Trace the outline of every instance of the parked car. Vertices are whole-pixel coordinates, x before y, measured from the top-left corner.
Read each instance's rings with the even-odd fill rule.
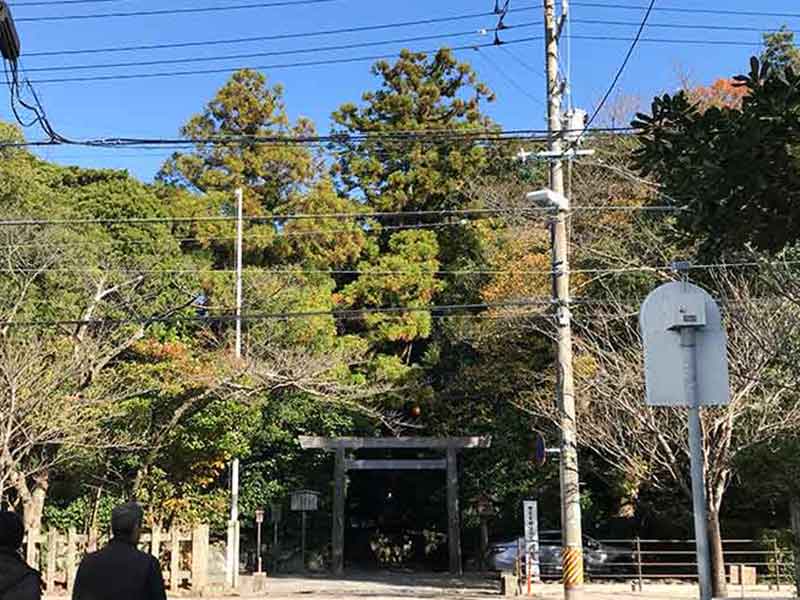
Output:
[[[634,554],[628,549],[601,543],[584,534],[583,539],[585,575],[596,577],[611,577],[632,572],[632,566],[634,562]],[[543,578],[559,577],[562,571],[561,558],[561,531],[546,530],[539,533],[539,553],[540,573]],[[510,571],[514,569],[517,559],[518,548],[524,548],[524,539],[516,538],[511,540],[496,542],[489,547],[489,563],[492,569],[500,571]],[[524,560],[522,566],[524,572],[525,567]]]

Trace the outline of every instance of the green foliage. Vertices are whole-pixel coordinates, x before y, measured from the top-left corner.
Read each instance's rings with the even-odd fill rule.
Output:
[[[714,108],[701,112],[689,102],[684,93],[659,97],[653,101],[650,115],[639,114],[632,125],[643,130],[640,136],[641,148],[634,153],[637,164],[643,175],[652,176],[662,185],[665,192],[686,204],[687,210],[679,214],[678,223],[686,236],[698,242],[704,254],[714,256],[739,251],[749,246],[770,252],[777,252],[798,239],[800,232],[795,215],[800,192],[800,148],[796,142],[800,128],[800,73],[788,68],[781,72],[752,58],[750,75],[736,77],[737,82],[749,90],[740,109]]]
[[[367,434],[372,431],[367,420],[343,410],[334,410],[303,394],[292,394],[264,404],[259,427],[251,438],[251,454],[244,467],[240,500],[243,515],[252,516],[257,508],[267,507],[274,503],[285,503],[290,492],[297,489],[310,488],[324,493],[326,499],[332,492],[330,476],[332,465],[330,458],[322,453],[315,453],[302,450],[297,440],[298,435],[314,435],[333,436]]]
[[[479,79],[469,64],[458,62],[451,51],[443,49],[433,55],[404,51],[394,65],[382,60],[373,67],[373,74],[380,78],[379,89],[362,94],[362,105],[346,102],[333,115],[335,132],[349,134],[399,134],[396,139],[369,137],[362,141],[349,143],[337,150],[333,172],[342,193],[359,199],[372,211],[426,211],[468,208],[475,204],[464,188],[492,166],[492,151],[481,145],[462,140],[415,139],[413,132],[495,131],[497,127],[481,111],[483,104],[494,100],[494,95]],[[440,248],[440,260],[447,267],[467,267],[472,259],[480,256],[480,243],[471,229],[453,222],[436,230]],[[421,225],[442,220],[440,216],[432,215],[428,217],[400,217],[381,221],[388,226]],[[386,249],[389,235],[380,237],[381,248]]]
[[[420,308],[430,305],[436,294],[444,288],[436,276],[439,266],[437,258],[439,248],[435,234],[428,231],[404,231],[392,235],[389,240],[387,252],[359,265],[360,274],[358,279],[344,288],[341,294],[342,300],[348,307],[361,308],[406,306]],[[410,343],[415,340],[427,338],[431,332],[431,316],[429,312],[421,311],[398,314],[394,312],[369,314],[363,317],[365,326],[371,332],[370,338],[377,342],[399,342]]]
[[[349,133],[390,133],[394,131],[415,131],[436,130],[447,131],[492,129],[493,125],[480,111],[482,101],[494,100],[492,92],[478,80],[469,64],[457,62],[451,51],[442,49],[432,57],[404,50],[399,60],[393,65],[385,61],[378,62],[373,68],[373,73],[382,79],[380,90],[363,94],[363,107],[349,102],[343,105],[332,115],[338,131]],[[368,138],[366,142],[350,144],[340,154],[335,170],[344,191],[360,193],[369,205],[377,210],[430,210],[460,207],[464,203],[459,184],[485,166],[486,152],[477,145],[465,143],[431,143],[423,141],[388,141]]]
[[[42,271],[27,291],[16,318],[82,317],[98,284],[121,288],[88,315],[94,317],[233,315],[234,222],[202,218],[234,215],[233,189],[243,187],[246,215],[264,217],[244,224],[244,313],[270,317],[245,324],[245,361],[231,360],[231,323],[131,323],[92,332],[102,343],[119,342],[121,350],[92,377],[92,385],[131,390],[113,409],[96,415],[102,428],[131,434],[131,445],[72,452],[55,468],[45,520],[58,527],[106,526],[112,503],[134,496],[147,505],[149,519],[166,523],[224,525],[228,501],[228,464],[232,457],[242,458],[241,512],[248,521],[258,507],[285,503],[292,489],[311,488],[322,492],[322,509],[315,520],[326,540],[331,496],[331,455],[300,450],[298,435],[489,435],[492,448],[463,454],[462,500],[466,527],[478,527],[474,499],[488,493],[499,512],[492,524],[497,535],[519,531],[521,500],[539,496],[546,511],[542,527],[557,528],[558,476],[554,461],[539,469],[531,459],[535,431],[555,441],[558,432],[549,422],[525,414],[520,406],[527,396],[551,395],[554,379],[552,342],[542,331],[549,324],[532,310],[497,309],[450,317],[425,310],[435,304],[491,303],[550,295],[550,241],[544,229],[503,219],[457,220],[434,212],[484,206],[484,198],[504,201],[545,182],[545,167],[523,167],[506,160],[517,148],[406,133],[500,131],[481,110],[494,96],[469,66],[443,49],[431,56],[405,51],[395,63],[381,61],[372,68],[378,84],[357,103],[345,103],[332,115],[334,134],[367,134],[335,144],[332,164],[301,144],[197,144],[188,152],[177,152],[165,163],[155,185],[143,185],[124,172],[57,167],[18,148],[0,148],[0,196],[6,217],[43,216],[94,219],[195,216],[196,222],[85,225],[0,231],[23,266],[57,265],[62,271]],[[673,218],[636,216],[619,211],[572,218],[576,264],[587,269],[659,263],[680,254],[726,255],[751,245],[777,254],[800,237],[796,208],[800,184],[797,142],[800,125],[800,83],[790,31],[769,36],[763,62],[738,82],[748,90],[741,108],[697,108],[683,94],[660,96],[636,123],[644,132],[639,140],[593,140],[599,154],[618,157],[620,169],[635,164],[690,209]],[[230,136],[281,138],[315,133],[307,119],[290,122],[281,89],[254,70],[235,73],[180,133],[202,139]],[[378,475],[368,481],[353,475],[353,502],[371,503],[377,515],[389,489],[407,503],[402,521],[424,530],[423,543],[435,554],[444,500],[443,483],[431,475],[412,488],[404,479]],[[605,524],[624,500],[637,504],[633,513],[680,511],[648,489],[637,476],[609,476],[601,457],[589,455],[583,505],[588,521]],[[599,171],[582,164],[576,192],[583,203],[637,205],[656,196],[631,185],[604,185]],[[582,297],[640,297],[665,275],[647,272],[574,280]],[[406,560],[404,533],[382,529],[378,552],[389,563]],[[748,481],[761,481],[770,498],[793,490],[791,476],[773,480],[741,468]],[[0,297],[17,298],[25,281],[0,277]],[[763,450],[794,466],[797,448],[789,444]],[[342,320],[325,312],[365,308],[369,313]],[[63,352],[76,334],[70,329],[51,340]],[[0,124],[0,139],[22,140],[16,128]],[[577,321],[593,318],[591,305],[575,307]],[[429,215],[376,216],[380,212],[434,211]],[[591,365],[577,353],[578,382]],[[419,312],[380,311],[381,307],[412,307]],[[302,318],[277,318],[283,313],[308,313]],[[361,214],[361,219],[313,216]],[[40,248],[63,248],[54,258]],[[754,453],[748,466],[767,463]],[[259,374],[269,382],[256,389]]]
[[[220,191],[231,193],[239,186],[247,190],[248,214],[256,214],[261,210],[269,212],[288,200],[291,193],[300,190],[313,177],[313,160],[310,152],[301,146],[278,144],[213,144],[200,141],[191,154],[177,153],[164,165],[159,176],[160,181],[201,192]],[[285,109],[282,86],[269,87],[265,76],[255,71],[245,69],[235,73],[200,114],[193,117],[181,130],[181,135],[202,140],[213,138],[237,136],[252,137],[279,137],[313,135],[313,126],[304,119],[291,126]]]
[[[79,531],[83,531],[93,527],[99,531],[108,531],[110,527],[112,510],[117,505],[126,500],[124,496],[111,494],[91,495],[86,494],[64,504],[56,502],[49,502],[44,508],[44,522],[48,528],[53,528],[63,532],[72,527]]]
[[[795,42],[795,34],[788,27],[784,25],[779,30],[764,34],[763,38],[764,42],[764,49],[761,55],[761,62],[768,64],[774,70],[780,72],[790,68],[796,73],[800,71],[800,51]]]

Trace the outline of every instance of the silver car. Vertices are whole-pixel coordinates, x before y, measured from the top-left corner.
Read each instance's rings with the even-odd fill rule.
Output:
[[[634,554],[627,549],[603,544],[587,536],[583,536],[585,570],[587,575],[597,577],[610,577],[631,572],[634,561]],[[562,571],[561,558],[561,531],[541,531],[539,538],[539,559],[541,576],[547,578],[559,577]],[[489,551],[489,563],[492,569],[500,571],[514,571],[519,548],[524,548],[524,538],[517,538],[492,544]],[[524,559],[521,564],[524,573],[525,565]]]

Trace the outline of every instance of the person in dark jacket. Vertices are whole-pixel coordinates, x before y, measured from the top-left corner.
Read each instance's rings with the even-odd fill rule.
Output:
[[[20,552],[24,536],[24,526],[21,519],[16,513],[2,511],[0,515],[0,600],[41,600],[41,579],[39,573],[27,565],[21,557]]]
[[[156,558],[137,549],[137,544],[140,536],[143,518],[142,508],[136,502],[117,506],[112,512],[112,528],[113,538],[106,546],[97,552],[88,555],[82,560],[78,570],[73,590],[73,600],[167,600],[160,564]]]

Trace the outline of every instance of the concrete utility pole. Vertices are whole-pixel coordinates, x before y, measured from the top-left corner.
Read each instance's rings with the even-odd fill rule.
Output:
[[[567,198],[560,206],[552,223],[554,296],[557,303],[557,397],[561,418],[561,430],[562,434],[560,472],[562,507],[562,565],[566,600],[580,600],[583,590],[583,560],[581,515],[577,447],[577,433],[574,388],[572,336],[571,324],[567,219],[571,208]],[[555,4],[556,0],[544,0],[548,109],[549,153],[552,157],[550,163],[550,188],[556,195],[565,196],[562,131],[562,86],[559,76],[558,42],[563,21],[557,22]],[[562,2],[562,10],[568,10],[567,2]]]

